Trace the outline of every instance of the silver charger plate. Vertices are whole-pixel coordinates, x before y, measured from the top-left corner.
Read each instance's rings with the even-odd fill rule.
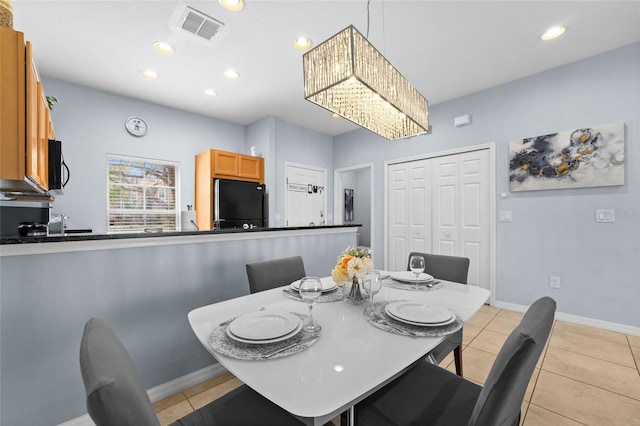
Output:
[[[391,278],[385,278],[383,281],[383,285],[393,288],[410,291],[430,291],[438,289],[443,286],[439,280],[423,282],[418,282],[417,286],[415,282],[411,283],[398,281]],[[431,284],[431,286],[428,285]]]
[[[394,301],[379,301],[369,305],[364,310],[363,315],[368,322],[375,327],[394,334],[404,334],[394,327],[397,327],[413,334],[417,337],[439,337],[454,333],[463,327],[463,321],[456,315],[455,321],[450,324],[442,326],[425,326],[413,325],[402,322],[395,319],[386,314],[385,309],[387,305]],[[387,325],[392,324],[393,326]]]
[[[291,355],[302,351],[313,345],[319,339],[321,331],[310,333],[303,329],[292,337],[282,341],[265,344],[255,344],[238,342],[234,340],[227,335],[227,328],[231,321],[225,323],[214,328],[209,336],[208,344],[214,351],[223,355],[238,359],[247,360],[264,360],[266,354],[298,342],[302,343],[278,353],[268,358],[269,360]],[[308,315],[292,312],[291,313],[297,316],[305,323],[311,319]]]
[[[342,289],[338,288],[333,290],[329,292],[323,293],[316,301],[316,303],[327,303],[339,301],[343,301],[344,297]],[[284,295],[289,298],[298,301],[305,302],[302,298],[299,293],[289,287],[283,289]]]

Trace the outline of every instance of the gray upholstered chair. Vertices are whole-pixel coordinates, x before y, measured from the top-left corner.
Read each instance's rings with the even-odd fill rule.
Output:
[[[555,300],[545,296],[532,304],[519,324],[506,340],[493,365],[483,387],[479,386],[436,365],[420,361],[413,368],[360,403],[356,407],[356,424],[370,426],[384,425],[479,426],[515,426],[519,424],[521,406],[526,389],[552,327],[556,306]]]
[[[414,255],[420,255],[424,257],[425,261],[425,272],[433,276],[438,279],[460,283],[467,284],[468,272],[470,260],[464,257],[442,255],[414,252],[409,253],[409,259]],[[440,363],[447,355],[453,351],[456,371],[458,375],[463,376],[462,351],[463,329],[462,329],[448,336],[435,348],[429,354],[436,363]],[[407,270],[411,270],[408,264]]]
[[[302,278],[306,275],[302,258],[299,256],[290,257],[270,260],[246,264],[246,270],[249,282],[250,292],[254,293],[290,284],[293,282]]]
[[[118,337],[102,320],[94,318],[86,323],[80,346],[80,366],[86,393],[87,411],[97,426],[159,426],[159,422],[147,393],[127,351]],[[296,426],[303,425],[300,421],[287,412],[258,394],[245,384],[218,399],[180,419],[174,425],[192,426],[201,425],[289,425]]]

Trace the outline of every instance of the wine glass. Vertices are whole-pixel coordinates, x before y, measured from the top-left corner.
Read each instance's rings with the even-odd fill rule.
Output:
[[[373,303],[373,299],[375,295],[381,290],[382,285],[382,281],[381,276],[379,271],[372,271],[366,275],[364,283],[365,289],[369,293],[370,302]]]
[[[420,274],[424,272],[425,268],[425,260],[423,256],[417,255],[412,255],[410,258],[410,269],[412,273],[416,276],[416,287],[418,284],[418,278]]]
[[[317,277],[303,277],[299,287],[299,292],[302,299],[307,303],[309,308],[310,322],[304,326],[305,331],[313,333],[320,330],[321,326],[316,323],[313,317],[312,309],[317,300],[322,295],[322,285],[321,280]]]

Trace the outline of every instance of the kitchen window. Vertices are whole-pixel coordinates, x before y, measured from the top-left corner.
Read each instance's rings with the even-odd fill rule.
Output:
[[[107,154],[108,170],[108,233],[142,232],[148,230],[178,231],[179,218],[180,165],[176,162],[110,154]]]

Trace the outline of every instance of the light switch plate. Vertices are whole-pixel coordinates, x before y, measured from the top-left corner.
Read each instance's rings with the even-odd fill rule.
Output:
[[[611,209],[598,209],[596,210],[595,221],[597,223],[614,223],[615,221],[615,210]]]
[[[502,222],[511,222],[512,220],[512,212],[510,211],[500,211],[499,214],[499,221]]]

